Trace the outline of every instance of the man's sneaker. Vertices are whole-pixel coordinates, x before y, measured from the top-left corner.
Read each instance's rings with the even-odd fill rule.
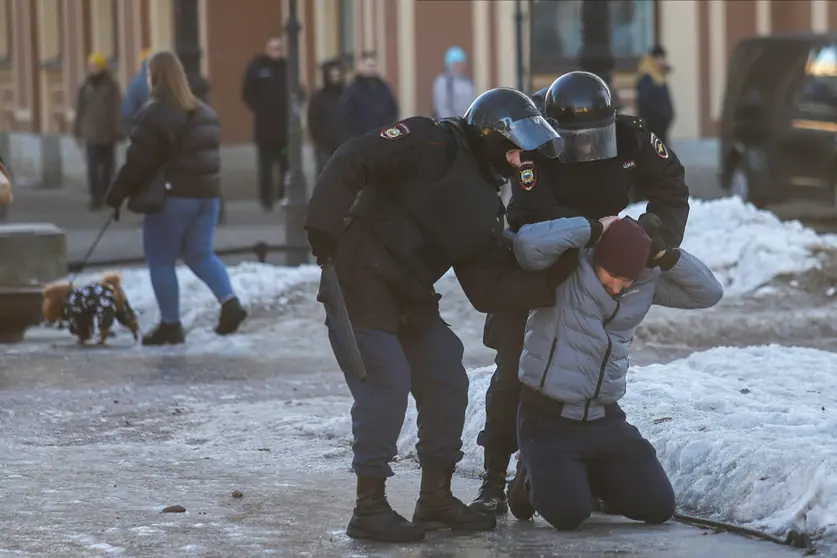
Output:
[[[520,520],[529,520],[534,516],[535,510],[530,501],[528,475],[522,460],[518,457],[516,473],[510,485],[508,496],[508,505],[511,512],[514,517]]]

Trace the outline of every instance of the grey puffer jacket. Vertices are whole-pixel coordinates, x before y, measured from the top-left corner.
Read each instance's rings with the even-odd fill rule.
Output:
[[[514,240],[514,251],[520,265],[527,270],[542,270],[553,264],[564,251],[579,248],[579,265],[575,272],[556,288],[556,306],[531,310],[526,327],[524,347],[519,366],[519,379],[523,384],[549,398],[563,403],[562,416],[573,420],[593,420],[605,417],[605,405],[616,403],[625,394],[627,370],[629,366],[628,351],[636,327],[641,323],[653,304],[682,309],[708,308],[718,303],[723,295],[723,287],[701,261],[681,249],[675,264],[668,270],[646,269],[631,286],[615,297],[609,294],[596,276],[593,260],[594,248],[585,248],[591,237],[590,221],[585,218],[573,217],[527,225],[521,228]]]

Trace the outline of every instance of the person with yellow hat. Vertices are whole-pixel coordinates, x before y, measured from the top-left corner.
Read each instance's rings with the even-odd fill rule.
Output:
[[[102,54],[93,52],[88,57],[88,75],[80,87],[77,98],[74,126],[74,134],[77,142],[85,148],[90,194],[90,209],[97,210],[103,207],[104,196],[113,178],[115,161],[115,146],[124,136],[120,110],[122,100],[119,85],[108,70],[106,58]]]

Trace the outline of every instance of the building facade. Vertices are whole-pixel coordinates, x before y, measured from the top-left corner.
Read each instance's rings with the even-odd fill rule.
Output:
[[[228,147],[250,143],[252,120],[240,98],[242,73],[252,56],[263,49],[266,37],[283,31],[289,0],[0,0],[0,131],[43,137],[62,136],[72,129],[76,91],[83,78],[88,53],[95,51],[106,55],[123,89],[139,66],[138,55],[143,49],[200,50],[200,69],[211,86],[211,102],[221,117],[223,141]],[[548,84],[560,73],[574,68],[581,37],[581,0],[502,0],[299,0],[301,81],[308,92],[319,86],[319,63],[340,56],[350,65],[354,54],[369,49],[378,52],[380,69],[398,97],[402,116],[431,113],[432,81],[443,68],[444,51],[455,43],[465,49],[477,92],[496,86],[518,85],[516,17],[520,9],[525,86],[531,91]],[[610,0],[611,38],[616,62],[614,83],[629,111],[633,103],[633,86],[638,58],[657,42],[666,46],[674,71],[669,80],[678,116],[671,136],[685,140],[715,135],[729,55],[737,40],[750,35],[809,30],[823,32],[837,27],[837,0]]]

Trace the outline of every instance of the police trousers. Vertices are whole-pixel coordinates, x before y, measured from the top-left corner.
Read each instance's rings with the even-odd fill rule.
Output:
[[[478,435],[477,443],[484,448],[485,454],[506,457],[517,451],[518,447],[516,423],[521,387],[518,377],[519,362],[523,347],[525,326],[529,312],[517,312],[491,315],[486,324],[484,343],[497,351],[495,358],[496,367],[486,394],[485,411],[486,416],[484,428]]]
[[[675,506],[674,493],[668,477],[657,459],[655,449],[626,418],[621,410],[602,419],[584,422],[567,419],[529,403],[524,396],[520,404],[517,420],[521,459],[528,472],[530,503],[541,516],[558,530],[572,530],[591,515],[595,493],[612,512],[634,520],[655,524],[663,523],[673,516]]]
[[[332,348],[354,400],[351,411],[353,438],[353,470],[359,476],[388,477],[394,474],[389,464],[397,454],[397,441],[405,418],[409,394],[413,395],[418,413],[418,442],[415,448],[422,468],[451,469],[462,459],[462,433],[468,401],[469,380],[462,363],[464,349],[460,340],[441,318],[437,319],[419,333],[394,334],[369,328],[355,328],[355,335],[366,367],[367,381],[360,382],[350,367],[344,338],[328,318],[326,323]]]

